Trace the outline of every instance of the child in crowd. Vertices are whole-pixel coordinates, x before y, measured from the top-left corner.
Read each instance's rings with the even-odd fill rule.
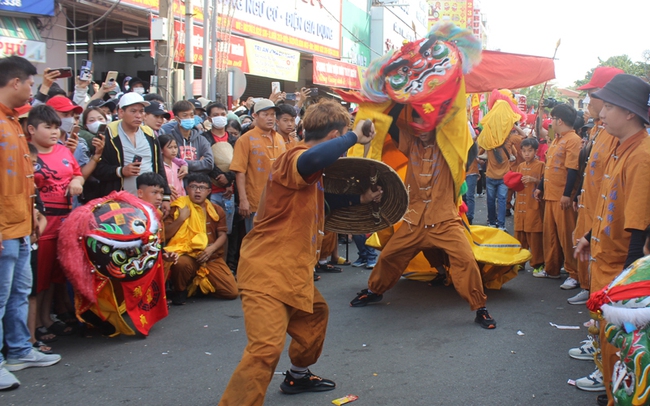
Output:
[[[38,189],[35,190],[34,216],[34,220],[37,225],[30,237],[31,249],[32,287],[32,291],[29,297],[28,327],[30,331],[31,338],[30,341],[33,345],[35,349],[47,354],[51,354],[51,347],[47,346],[46,342],[52,341],[52,337],[42,337],[42,340],[36,340],[35,336],[36,334],[37,298],[36,292],[37,274],[38,240],[45,230],[47,225],[47,220],[45,216],[45,210],[43,203],[38,194]],[[28,144],[32,164],[36,166],[38,159],[38,151],[33,144]]]
[[[183,184],[179,175],[180,167],[175,161],[178,154],[178,146],[176,141],[171,134],[163,134],[157,137],[162,149],[162,153],[167,179],[172,193],[171,197],[172,201],[177,199],[179,197],[185,196],[186,194]],[[188,172],[184,171],[183,176]]]
[[[515,236],[521,243],[522,247],[530,250],[532,254],[532,258],[530,263],[536,272],[544,270],[543,240],[543,211],[541,207],[541,203],[534,198],[533,194],[544,172],[544,163],[538,160],[536,155],[539,145],[538,141],[533,138],[527,138],[522,141],[520,146],[524,161],[517,168],[516,172],[523,175],[521,181],[525,185],[525,189],[517,193],[516,197],[514,226]]]
[[[80,168],[69,149],[58,143],[61,120],[53,108],[46,105],[38,105],[30,111],[27,123],[27,129],[31,137],[31,142],[38,151],[38,158],[34,170],[34,179],[44,205],[47,222],[47,226],[39,240],[37,279],[36,291],[38,312],[36,316],[37,324],[40,320],[40,326],[36,331],[37,340],[47,337],[51,340],[57,335],[69,335],[73,333],[73,329],[60,321],[53,322],[50,317],[54,290],[52,284],[64,284],[66,280],[57,257],[57,243],[59,227],[71,211],[71,198],[82,193],[84,180]]]
[[[137,193],[138,198],[154,206],[157,210],[159,217],[162,238],[164,241],[165,231],[164,224],[162,221],[163,214],[160,209],[163,201],[165,181],[160,174],[153,172],[149,172],[138,176],[136,179]],[[169,272],[170,266],[176,263],[178,259],[178,254],[171,252],[167,252],[163,250],[162,252],[164,263],[164,278],[166,282]]]

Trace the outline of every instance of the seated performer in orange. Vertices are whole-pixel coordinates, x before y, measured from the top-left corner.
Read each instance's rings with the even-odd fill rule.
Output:
[[[237,297],[238,291],[235,279],[225,261],[223,248],[227,238],[227,226],[225,213],[221,207],[210,202],[211,184],[210,179],[205,173],[192,173],[186,176],[187,186],[187,196],[178,197],[172,204],[172,211],[165,221],[165,236],[167,240],[166,252],[179,254],[178,260],[170,268],[169,276],[173,286],[172,304],[183,305],[188,296],[192,296],[198,288],[205,294],[210,294],[216,297],[231,300]]]
[[[332,100],[309,106],[303,121],[305,139],[294,147],[278,157],[271,167],[252,230],[243,240],[238,271],[238,278],[248,342],[241,360],[234,372],[220,402],[219,406],[250,406],[263,404],[266,392],[284,347],[287,333],[292,337],[289,354],[292,365],[280,387],[284,393],[292,394],[332,390],[336,386],[333,381],[316,376],[307,368],[317,361],[323,348],[328,319],[328,305],[313,283],[313,270],[323,233],[325,209],[322,170],[333,163],[355,143],[368,144],[374,136],[374,125],[366,136],[362,133],[363,120],[351,131],[343,135],[350,122],[350,117],[344,107]],[[373,192],[369,190],[357,197],[356,203],[368,203],[381,198],[381,191]],[[283,255],[278,255],[278,246],[282,246]]]
[[[395,119],[389,131],[390,136],[399,145],[399,150],[409,158],[405,183],[409,191],[409,210],[403,220],[408,224],[403,224],[395,233],[382,251],[377,264],[370,275],[367,289],[363,289],[350,303],[352,307],[361,307],[381,300],[384,293],[395,285],[410,261],[422,250],[426,256],[434,249],[442,250],[447,254],[449,262],[449,270],[454,287],[476,313],[475,321],[483,328],[494,329],[496,324],[485,307],[486,297],[484,293],[481,274],[464,231],[454,196],[455,187],[450,168],[436,141],[436,130],[417,132],[401,118],[409,114],[405,109],[401,114],[398,128]],[[424,123],[419,114],[413,109],[409,118],[419,126]]]

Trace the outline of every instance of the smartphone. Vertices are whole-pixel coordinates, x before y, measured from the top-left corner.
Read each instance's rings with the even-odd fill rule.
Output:
[[[73,134],[78,136],[80,130],[80,126],[78,125],[74,125],[72,128],[71,132],[71,136]]]
[[[318,96],[319,89],[317,88],[310,88],[310,96],[313,97]]]
[[[296,94],[294,93],[287,93],[286,96],[286,100],[294,100],[295,102],[296,98]]]
[[[97,138],[101,138],[98,136],[102,135],[105,135],[106,127],[107,129],[107,124],[103,123],[98,127],[98,129],[97,133],[95,137]]]
[[[60,73],[59,77],[57,79],[63,78],[67,78],[72,77],[72,68],[68,67],[64,68],[58,68],[48,70],[50,71],[59,71]]]
[[[271,83],[272,87],[272,93],[277,93],[281,92],[280,83],[281,82],[273,82]]]
[[[113,83],[117,80],[118,72],[116,71],[109,71],[106,76],[105,82],[109,83]]]
[[[84,60],[82,61],[82,65],[80,68],[80,74],[79,76],[80,80],[84,81],[88,81],[92,80],[92,73],[91,75],[92,67],[92,61],[88,60]]]
[[[137,162],[142,162],[142,157],[138,155],[136,155],[133,157],[133,161],[134,163]]]

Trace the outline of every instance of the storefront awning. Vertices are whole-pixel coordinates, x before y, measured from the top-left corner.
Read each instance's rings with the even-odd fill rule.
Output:
[[[0,57],[5,57],[15,55],[25,58],[31,62],[38,63],[44,63],[46,59],[46,44],[43,42],[38,29],[30,19],[16,17],[0,16]]]

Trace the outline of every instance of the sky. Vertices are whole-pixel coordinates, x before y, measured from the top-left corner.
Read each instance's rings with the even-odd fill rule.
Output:
[[[575,80],[583,79],[590,69],[597,66],[599,57],[604,60],[612,56],[627,54],[632,61],[643,61],[643,50],[650,50],[650,0],[547,0],[543,1],[521,0],[481,0],[481,9],[486,14],[488,25],[488,49],[497,49],[506,52],[552,57],[558,39],[562,39],[555,60],[556,86],[563,87],[573,85]]]

